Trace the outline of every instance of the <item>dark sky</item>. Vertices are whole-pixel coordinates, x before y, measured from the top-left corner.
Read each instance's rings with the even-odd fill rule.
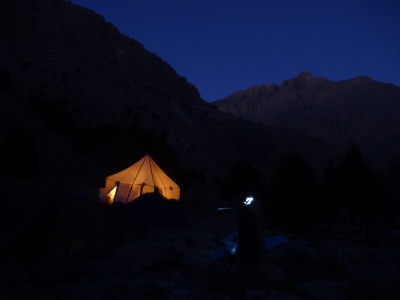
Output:
[[[112,23],[124,34],[137,40],[148,50],[155,53],[174,68],[178,73],[196,86],[204,100],[213,101],[254,85],[269,83],[280,83],[284,80],[297,76],[302,71],[309,71],[315,76],[324,77],[330,80],[343,80],[365,75],[379,81],[392,83],[400,87],[400,0],[283,0],[277,1],[243,0],[73,0],[71,2],[91,9],[104,16],[105,20]]]

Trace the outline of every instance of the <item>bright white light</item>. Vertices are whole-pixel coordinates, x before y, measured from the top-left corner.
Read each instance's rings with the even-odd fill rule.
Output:
[[[252,197],[247,197],[245,201],[244,202],[244,203],[246,206],[251,204],[251,202],[255,199]]]

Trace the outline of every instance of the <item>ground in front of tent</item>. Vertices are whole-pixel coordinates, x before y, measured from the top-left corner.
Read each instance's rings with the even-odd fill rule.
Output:
[[[143,223],[146,227],[180,226],[184,226],[188,225],[188,221],[180,201],[172,200],[168,200],[161,195],[156,193],[149,193],[142,195],[133,201],[127,204],[130,208],[134,210],[140,218]]]

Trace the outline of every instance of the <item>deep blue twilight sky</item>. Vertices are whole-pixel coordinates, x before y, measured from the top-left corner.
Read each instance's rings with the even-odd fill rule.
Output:
[[[330,80],[343,80],[365,75],[379,81],[392,83],[400,87],[400,0],[283,0],[277,1],[257,0],[73,0],[71,2],[91,9],[104,16],[105,20],[112,23],[124,34],[137,40],[148,50],[156,54],[170,65],[182,76],[197,87],[203,99],[207,101],[213,101],[254,85],[269,83],[278,83],[296,76],[302,71],[309,70],[314,76],[325,77]]]

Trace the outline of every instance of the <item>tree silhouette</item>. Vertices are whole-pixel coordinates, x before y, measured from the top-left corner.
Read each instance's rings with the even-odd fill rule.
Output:
[[[279,163],[276,171],[271,181],[269,190],[266,213],[269,220],[273,221],[275,225],[284,224],[291,226],[304,226],[308,225],[314,221],[318,214],[316,198],[317,179],[312,169],[305,160],[296,153],[292,153],[284,157]]]
[[[321,179],[318,185],[317,198],[318,198],[321,221],[332,221],[339,213],[343,208],[338,205],[338,200],[341,196],[339,191],[341,190],[337,168],[333,162],[329,162]]]
[[[380,219],[393,218],[394,204],[394,197],[390,190],[386,187],[376,171],[372,168],[364,158],[356,145],[352,144],[348,151],[345,154],[339,164],[337,170],[338,183],[337,190],[339,206],[348,209],[351,213],[353,217],[361,217],[363,220],[368,221]]]

